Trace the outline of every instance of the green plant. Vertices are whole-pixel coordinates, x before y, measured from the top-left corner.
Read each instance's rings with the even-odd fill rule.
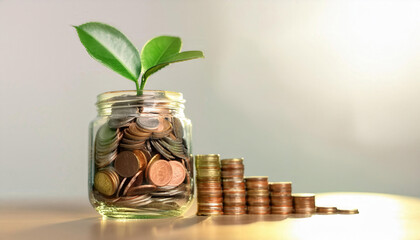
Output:
[[[97,22],[90,22],[75,27],[81,42],[92,57],[121,75],[135,82],[136,85],[137,95],[141,95],[148,78],[154,73],[172,63],[205,57],[201,51],[187,51],[181,52],[182,41],[179,37],[169,36],[158,36],[148,41],[143,47],[140,54],[136,47],[131,43],[125,35],[115,28],[106,24]],[[141,81],[139,86],[139,79],[141,75]]]

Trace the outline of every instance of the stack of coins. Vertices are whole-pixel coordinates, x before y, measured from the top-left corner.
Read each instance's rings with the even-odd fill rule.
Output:
[[[198,206],[197,215],[219,215],[223,214],[223,200],[221,182],[220,158],[218,154],[209,154],[207,155],[196,155],[195,160],[197,176],[196,175],[197,183],[197,198]]]
[[[269,186],[270,190],[271,206],[271,213],[274,214],[289,214],[293,212],[293,199],[291,193],[292,189],[291,187],[292,183],[290,182],[276,182],[274,183],[270,183]]]
[[[338,210],[336,207],[316,207],[316,212],[319,214],[336,214]]]
[[[221,174],[222,175],[223,191],[224,215],[239,215],[246,214],[246,193],[244,179],[244,171],[243,158],[233,158],[231,159],[225,159],[221,160],[222,171]]]
[[[295,213],[306,214],[312,214],[316,212],[315,199],[315,195],[310,193],[305,193],[301,194],[293,194],[293,201]]]
[[[247,197],[248,213],[251,214],[270,214],[270,206],[268,177],[249,177],[245,178],[246,186]]]

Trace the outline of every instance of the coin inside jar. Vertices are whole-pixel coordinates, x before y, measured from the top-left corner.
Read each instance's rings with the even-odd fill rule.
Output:
[[[94,181],[94,186],[96,190],[106,196],[110,196],[114,194],[116,192],[119,185],[119,180],[118,176],[114,170],[110,169],[105,169],[100,171],[99,171],[95,174]]]
[[[150,183],[151,183],[157,186],[163,186],[167,185],[170,181],[172,177],[172,168],[168,161],[164,160],[158,160],[154,162],[153,162],[148,170],[147,177]]]
[[[152,191],[156,190],[156,186],[152,185],[139,185],[141,186],[132,187],[128,190],[127,195],[128,196],[141,195],[147,193],[154,192]]]
[[[125,177],[131,177],[133,176],[139,171],[141,164],[137,156],[133,152],[129,151],[123,151],[118,154],[114,162],[114,165],[115,169],[120,176]]]
[[[177,161],[169,161],[170,166],[171,164],[172,170],[172,177],[170,181],[167,185],[170,186],[177,186],[181,184],[184,180],[186,175],[186,170],[183,164]]]
[[[157,129],[159,125],[160,122],[158,117],[153,117],[143,116],[139,116],[136,121],[137,125],[144,129],[152,131]]]

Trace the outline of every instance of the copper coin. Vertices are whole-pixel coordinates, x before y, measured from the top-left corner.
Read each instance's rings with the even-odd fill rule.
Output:
[[[247,207],[249,215],[250,214],[270,214],[270,206],[266,205],[264,206],[249,206]]]
[[[131,177],[135,175],[138,171],[140,167],[138,158],[137,157],[133,152],[129,151],[123,151],[118,154],[116,160],[115,158],[114,165],[115,169],[120,176],[125,177]]]
[[[158,160],[154,162],[153,162],[149,169],[147,177],[148,177],[149,182],[157,186],[166,186],[170,181],[172,177],[172,168],[168,161],[164,160]]]
[[[219,203],[223,202],[223,198],[221,197],[198,197],[197,200],[197,202],[202,203]]]
[[[292,190],[291,189],[292,182],[270,182],[269,184],[271,192],[272,191],[283,191],[285,189],[290,190],[288,189]]]
[[[197,194],[198,199],[199,198],[222,198],[223,196],[223,195],[218,193],[212,194],[203,194],[199,192]]]
[[[141,170],[145,170],[147,166],[147,157],[144,153],[143,151],[139,150],[133,150],[133,153],[137,156],[139,163],[139,169]]]
[[[267,181],[268,184],[268,177],[266,176],[248,176],[250,177],[246,177],[245,180],[246,182],[261,181]]]
[[[152,185],[139,185],[141,186],[132,187],[128,190],[127,195],[128,196],[141,195],[147,193],[154,192],[152,191],[156,190],[156,186]]]
[[[121,182],[116,193],[116,197],[119,197],[123,195],[123,189],[124,185],[127,180],[127,178],[123,178],[121,181]]]
[[[292,196],[291,192],[270,192],[270,196],[275,197],[288,197],[292,198]]]
[[[215,181],[211,182],[197,182],[197,188],[221,188],[221,184],[220,181]]]
[[[145,173],[147,177],[148,175],[148,173],[149,169],[153,162],[154,162],[160,159],[161,155],[157,153],[158,154],[153,155],[153,156],[148,162],[148,164],[146,168],[146,172]]]
[[[338,209],[335,207],[316,207],[316,211],[317,213],[328,214],[332,214],[337,213]]]
[[[180,185],[184,181],[186,174],[186,170],[183,164],[177,161],[169,161],[170,166],[171,164],[172,170],[172,177],[170,181],[167,185],[170,186],[176,186]]]
[[[223,159],[221,160],[221,164],[242,164],[243,162],[243,158],[231,158],[229,159]]]
[[[269,196],[269,191],[266,189],[248,189],[247,191],[247,195],[254,196]]]
[[[141,180],[140,184],[134,184],[136,183],[138,182],[138,178],[139,178],[143,179],[142,178],[143,174],[142,176],[143,171],[141,170],[137,172],[131,179],[128,183],[124,190],[122,194],[122,196],[125,196],[130,188],[134,185],[134,186],[141,185],[142,181],[143,180]]]
[[[243,182],[223,182],[223,187],[226,188],[237,187],[245,189],[245,183]]]

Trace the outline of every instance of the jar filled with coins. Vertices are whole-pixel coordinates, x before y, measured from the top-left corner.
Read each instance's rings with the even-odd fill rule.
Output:
[[[191,122],[184,114],[184,100],[181,93],[165,91],[145,91],[139,97],[135,91],[121,91],[104,93],[99,95],[97,104],[98,116],[90,125],[89,195],[92,206],[103,216],[118,218],[157,218],[182,215],[190,206],[194,195],[194,190],[191,148]]]

